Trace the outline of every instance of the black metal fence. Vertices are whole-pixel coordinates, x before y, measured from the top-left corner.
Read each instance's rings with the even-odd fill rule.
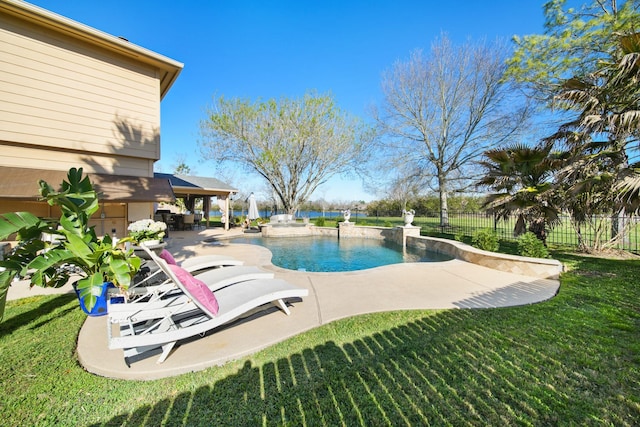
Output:
[[[618,233],[620,237],[611,248],[640,254],[640,216],[615,217],[601,216],[593,216],[587,223],[580,226],[573,224],[568,216],[561,216],[561,223],[551,230],[547,230],[547,244],[572,247],[578,247],[581,240],[591,247],[595,241],[603,243],[609,240]],[[430,212],[423,216],[416,216],[413,222],[414,225],[419,226],[428,234],[449,234],[455,236],[473,236],[476,231],[483,229],[493,229],[501,240],[515,240],[513,233],[517,218],[515,214],[506,220],[498,220],[492,213],[472,212],[461,212],[449,211],[448,217],[449,221],[447,226],[440,226],[440,212]],[[373,216],[367,216],[367,222],[381,224],[390,222],[388,218],[377,218]],[[398,221],[394,218],[392,222],[395,226]]]
[[[592,247],[595,243],[604,244],[617,235],[619,236],[612,248],[636,253],[640,253],[640,217],[636,216],[615,217],[605,216],[593,216],[585,223],[578,225],[572,222],[569,216],[562,216],[560,224],[547,231],[547,243],[554,245],[578,247],[581,241]],[[498,220],[492,213],[467,213],[449,212],[449,226],[441,226],[439,212],[419,219],[415,224],[442,233],[448,233],[456,235],[471,236],[479,229],[493,229],[501,240],[516,240],[513,232],[517,219],[515,215],[505,220]],[[419,220],[424,219],[424,224]]]

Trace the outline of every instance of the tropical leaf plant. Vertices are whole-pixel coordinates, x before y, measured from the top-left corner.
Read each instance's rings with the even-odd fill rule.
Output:
[[[140,267],[141,260],[133,255],[131,250],[126,251],[119,246],[114,246],[111,238],[108,234],[98,239],[93,226],[88,225],[91,217],[99,208],[99,195],[93,188],[88,176],[83,176],[82,168],[73,168],[68,171],[67,180],[62,182],[59,192],[44,181],[39,182],[40,193],[43,200],[52,206],[58,206],[62,212],[58,221],[40,219],[27,212],[7,213],[0,216],[0,240],[6,239],[15,233],[18,244],[0,264],[5,270],[0,273],[0,319],[2,318],[7,292],[12,280],[29,278],[31,286],[52,287],[64,286],[76,274],[78,279],[75,285],[88,310],[93,308],[101,291],[104,282],[111,282],[116,286],[124,289],[128,288],[133,277]],[[42,239],[46,234],[53,237],[51,242]],[[126,242],[128,238],[124,238],[119,242]]]
[[[514,144],[506,148],[491,150],[484,153],[484,160],[479,163],[485,169],[485,175],[478,182],[478,186],[487,187],[495,192],[486,195],[484,207],[492,210],[498,219],[506,219],[515,214],[517,219],[513,235],[518,236],[525,233],[528,229],[544,242],[547,230],[552,228],[559,223],[559,207],[556,193],[552,184],[553,174],[558,165],[558,159],[553,156],[551,152],[552,146],[548,144],[534,147],[530,147],[523,144]]]
[[[544,5],[545,21],[545,34],[515,38],[516,48],[509,62],[509,75],[518,81],[527,83],[533,91],[532,96],[548,102],[565,122],[545,142],[563,150],[564,163],[554,178],[556,191],[562,198],[562,207],[568,211],[583,250],[599,251],[615,244],[617,239],[625,237],[624,226],[619,226],[620,222],[631,224],[630,217],[640,211],[640,163],[638,159],[640,151],[640,33],[638,29],[640,10],[639,1],[593,0],[577,8],[565,0],[550,0]],[[602,216],[609,217],[609,221],[597,221]],[[610,222],[610,230],[606,230],[606,222]]]

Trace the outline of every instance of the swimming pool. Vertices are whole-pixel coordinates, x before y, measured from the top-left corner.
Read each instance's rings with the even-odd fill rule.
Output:
[[[437,253],[408,248],[404,252],[401,246],[392,244],[383,240],[354,238],[337,239],[333,237],[315,236],[313,237],[298,237],[276,238],[246,237],[231,239],[232,243],[256,244],[268,248],[272,254],[272,263],[277,266],[288,269],[315,272],[338,272],[362,270],[392,264],[407,262],[436,262],[449,260],[453,257]]]

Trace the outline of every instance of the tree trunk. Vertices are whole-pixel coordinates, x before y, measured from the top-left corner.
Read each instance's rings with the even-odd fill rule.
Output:
[[[613,240],[618,237],[619,231],[619,212],[617,212],[611,215],[611,240]]]
[[[439,184],[440,208],[440,227],[449,227],[448,206],[447,191],[446,180],[443,175],[438,178]]]
[[[523,214],[521,213],[520,213],[517,218],[516,224],[515,224],[513,233],[514,237],[518,237],[526,232],[526,221]]]
[[[542,241],[545,246],[547,246],[546,239],[546,232],[545,223],[544,219],[537,218],[539,219],[534,219],[531,223],[529,227],[529,231],[535,234],[538,239]]]

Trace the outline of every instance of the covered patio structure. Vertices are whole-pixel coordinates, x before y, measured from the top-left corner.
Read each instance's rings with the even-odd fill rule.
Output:
[[[168,180],[141,176],[129,176],[90,172],[85,172],[84,175],[89,177],[94,188],[100,195],[100,211],[89,221],[99,235],[115,232],[119,236],[126,236],[129,222],[144,218],[149,218],[152,212],[154,202],[175,202],[175,197]],[[43,218],[59,217],[59,208],[50,206],[40,198],[38,181],[43,180],[58,190],[62,181],[67,179],[68,170],[48,170],[37,168],[29,168],[0,166],[0,213],[26,211]]]
[[[222,211],[221,218],[225,230],[229,230],[229,221],[230,199],[232,195],[238,193],[238,189],[234,188],[227,184],[215,178],[176,174],[158,173],[154,173],[154,178],[168,179],[172,187],[176,198],[181,198],[185,201],[185,205],[187,209],[194,212],[196,199],[203,198],[203,219],[209,226],[211,206],[211,197],[216,196],[218,203],[217,208]]]

